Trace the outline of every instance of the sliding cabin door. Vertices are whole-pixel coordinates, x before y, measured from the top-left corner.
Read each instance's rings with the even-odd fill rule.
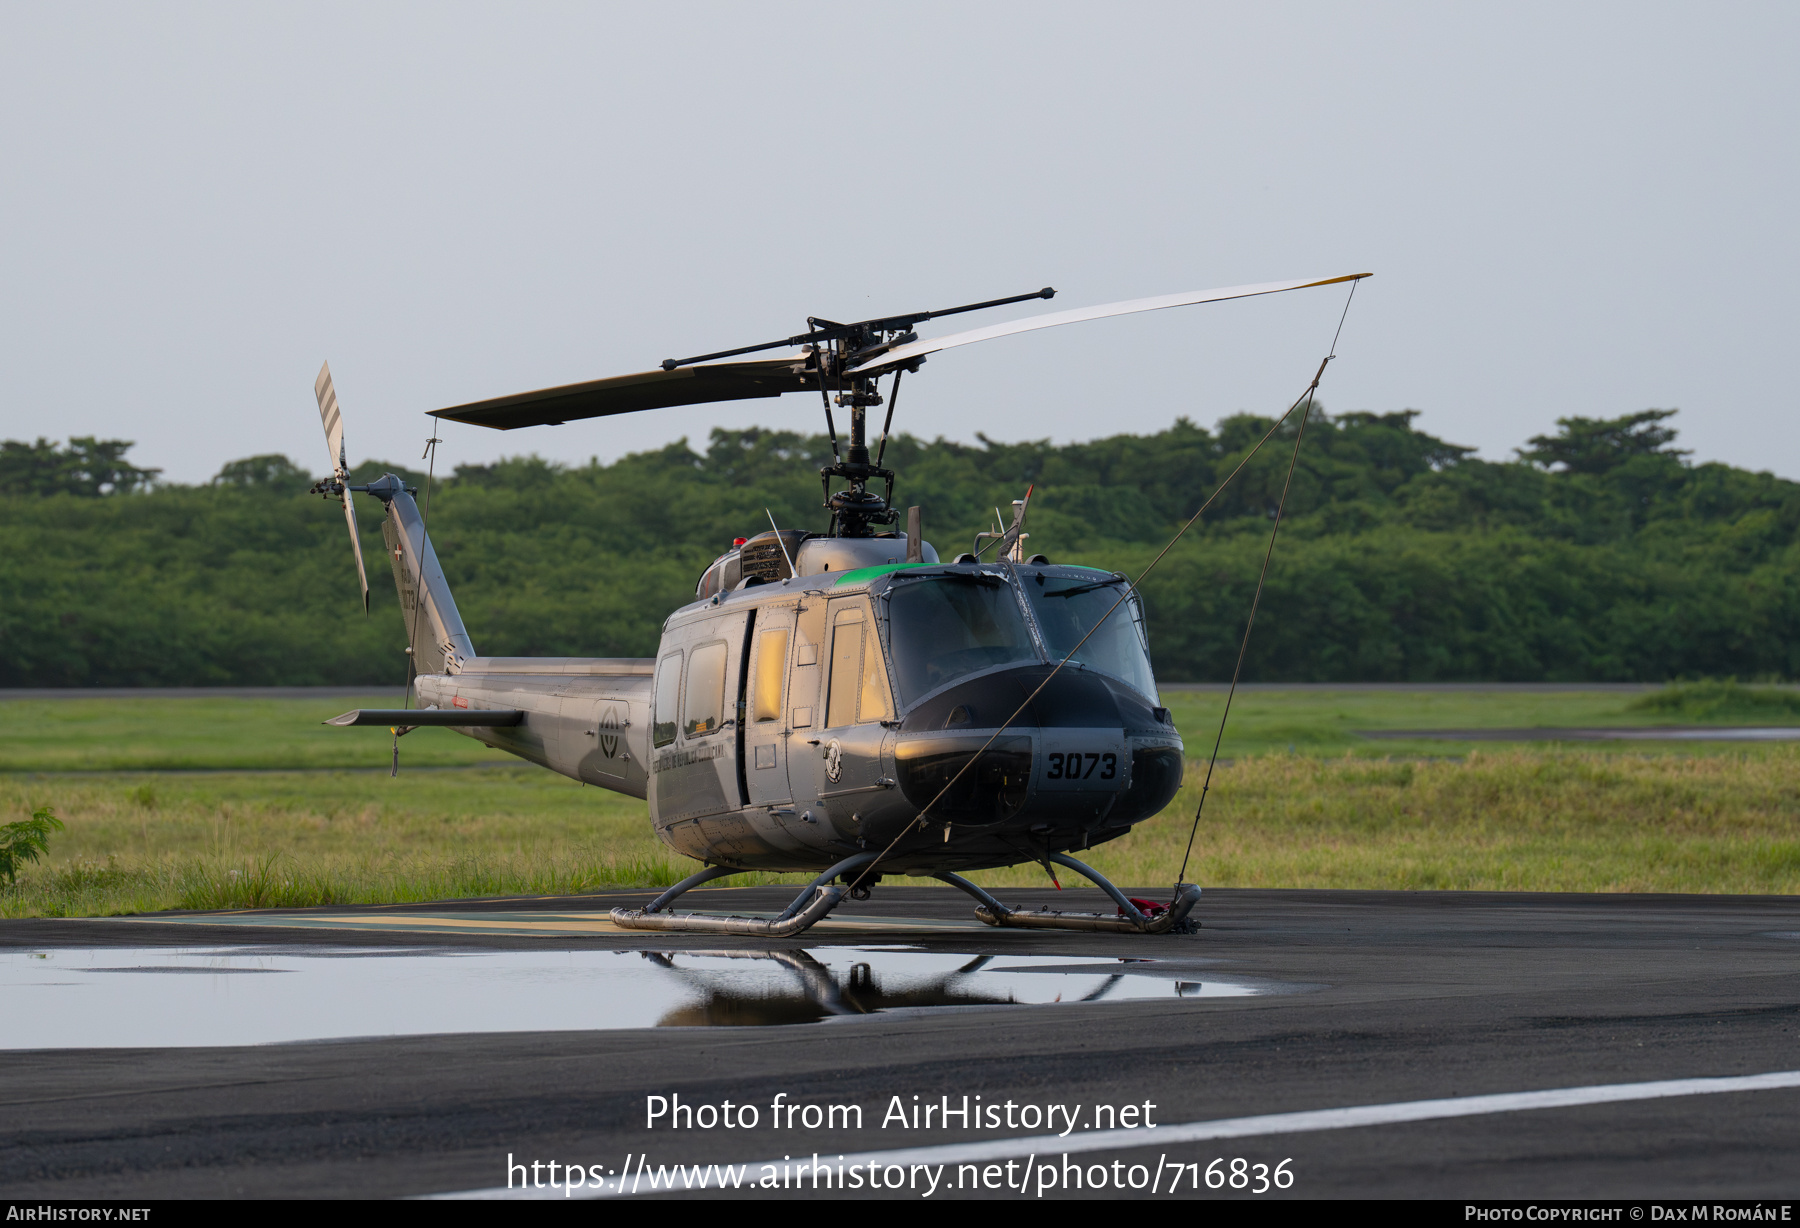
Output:
[[[688,624],[665,638],[657,666],[652,731],[652,774],[650,797],[656,820],[667,824],[740,809],[742,804],[738,771],[737,700],[740,693],[742,664],[748,618],[745,613],[732,613]]]
[[[796,607],[791,605],[760,607],[751,628],[749,652],[743,678],[742,777],[747,803],[752,806],[786,806],[793,800],[789,778],[789,758],[792,735],[788,698],[788,681],[795,640]]]

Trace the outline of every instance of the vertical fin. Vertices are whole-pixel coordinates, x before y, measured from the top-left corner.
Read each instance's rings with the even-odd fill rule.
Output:
[[[413,666],[417,674],[457,673],[462,663],[476,655],[453,599],[415,501],[392,475],[370,485],[372,491],[388,505],[382,528],[401,606],[411,643]]]

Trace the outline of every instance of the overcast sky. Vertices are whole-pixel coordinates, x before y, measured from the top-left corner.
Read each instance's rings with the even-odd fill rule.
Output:
[[[138,440],[133,458],[179,481],[205,481],[228,459],[274,451],[325,469],[311,380],[328,357],[345,411],[350,455],[417,464],[432,407],[652,367],[662,359],[800,332],[809,313],[843,320],[1057,287],[1057,301],[922,328],[926,336],[1015,314],[1242,283],[1367,271],[1322,395],[1329,410],[1419,408],[1422,428],[1498,459],[1566,415],[1607,416],[1667,406],[1695,455],[1800,478],[1789,383],[1794,355],[1796,4],[1533,4],[676,4],[23,4],[0,5],[2,437],[97,435]],[[1336,287],[1049,330],[938,355],[904,387],[897,426],[925,436],[1077,439],[1285,407],[1325,353],[1344,298]],[[728,424],[821,428],[817,398],[789,397],[502,433],[447,423],[441,466],[533,451],[558,460],[610,459]]]

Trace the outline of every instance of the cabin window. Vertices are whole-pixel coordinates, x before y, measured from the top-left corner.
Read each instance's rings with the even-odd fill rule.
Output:
[[[1021,585],[1030,597],[1046,646],[1055,660],[1073,652],[1071,660],[1118,677],[1149,697],[1157,696],[1148,653],[1142,604],[1135,592],[1129,592],[1125,580],[1110,576],[1093,579],[1051,576],[1039,573]]]
[[[889,719],[892,715],[886,676],[878,639],[873,633],[873,629],[866,624],[867,629],[863,637],[862,672],[858,711],[859,722],[870,722]]]
[[[860,611],[850,610],[839,614],[833,630],[825,726],[831,728],[855,723],[855,709],[860,680],[863,633],[863,621]]]
[[[888,688],[878,642],[869,632],[869,625],[861,610],[844,610],[837,615],[833,631],[831,666],[827,704],[826,727],[885,720],[891,716]]]
[[[757,722],[776,721],[780,719],[783,682],[790,633],[787,628],[762,632],[758,638],[753,718]]]
[[[896,583],[887,600],[887,633],[901,702],[909,704],[963,676],[997,666],[1038,661],[1038,652],[1011,585],[1002,577],[987,573],[952,573]]]
[[[692,650],[689,657],[684,710],[684,733],[690,737],[704,736],[718,731],[723,723],[727,656],[727,645],[721,641],[706,644]]]
[[[675,739],[678,721],[677,706],[680,689],[682,653],[678,651],[663,657],[658,667],[653,724],[653,745],[659,747],[672,743]]]

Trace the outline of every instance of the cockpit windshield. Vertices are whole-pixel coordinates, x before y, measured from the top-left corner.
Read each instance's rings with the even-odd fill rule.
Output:
[[[1127,584],[1119,578],[1088,580],[1040,574],[1022,577],[1052,660],[1060,660],[1079,644],[1071,659],[1120,678],[1153,700],[1157,693],[1148,655],[1141,603],[1135,593],[1120,605]]]
[[[999,665],[1037,661],[1039,656],[1011,585],[1000,576],[978,572],[923,577],[894,584],[888,596],[887,620],[894,673],[903,704],[909,704],[961,676]]]

